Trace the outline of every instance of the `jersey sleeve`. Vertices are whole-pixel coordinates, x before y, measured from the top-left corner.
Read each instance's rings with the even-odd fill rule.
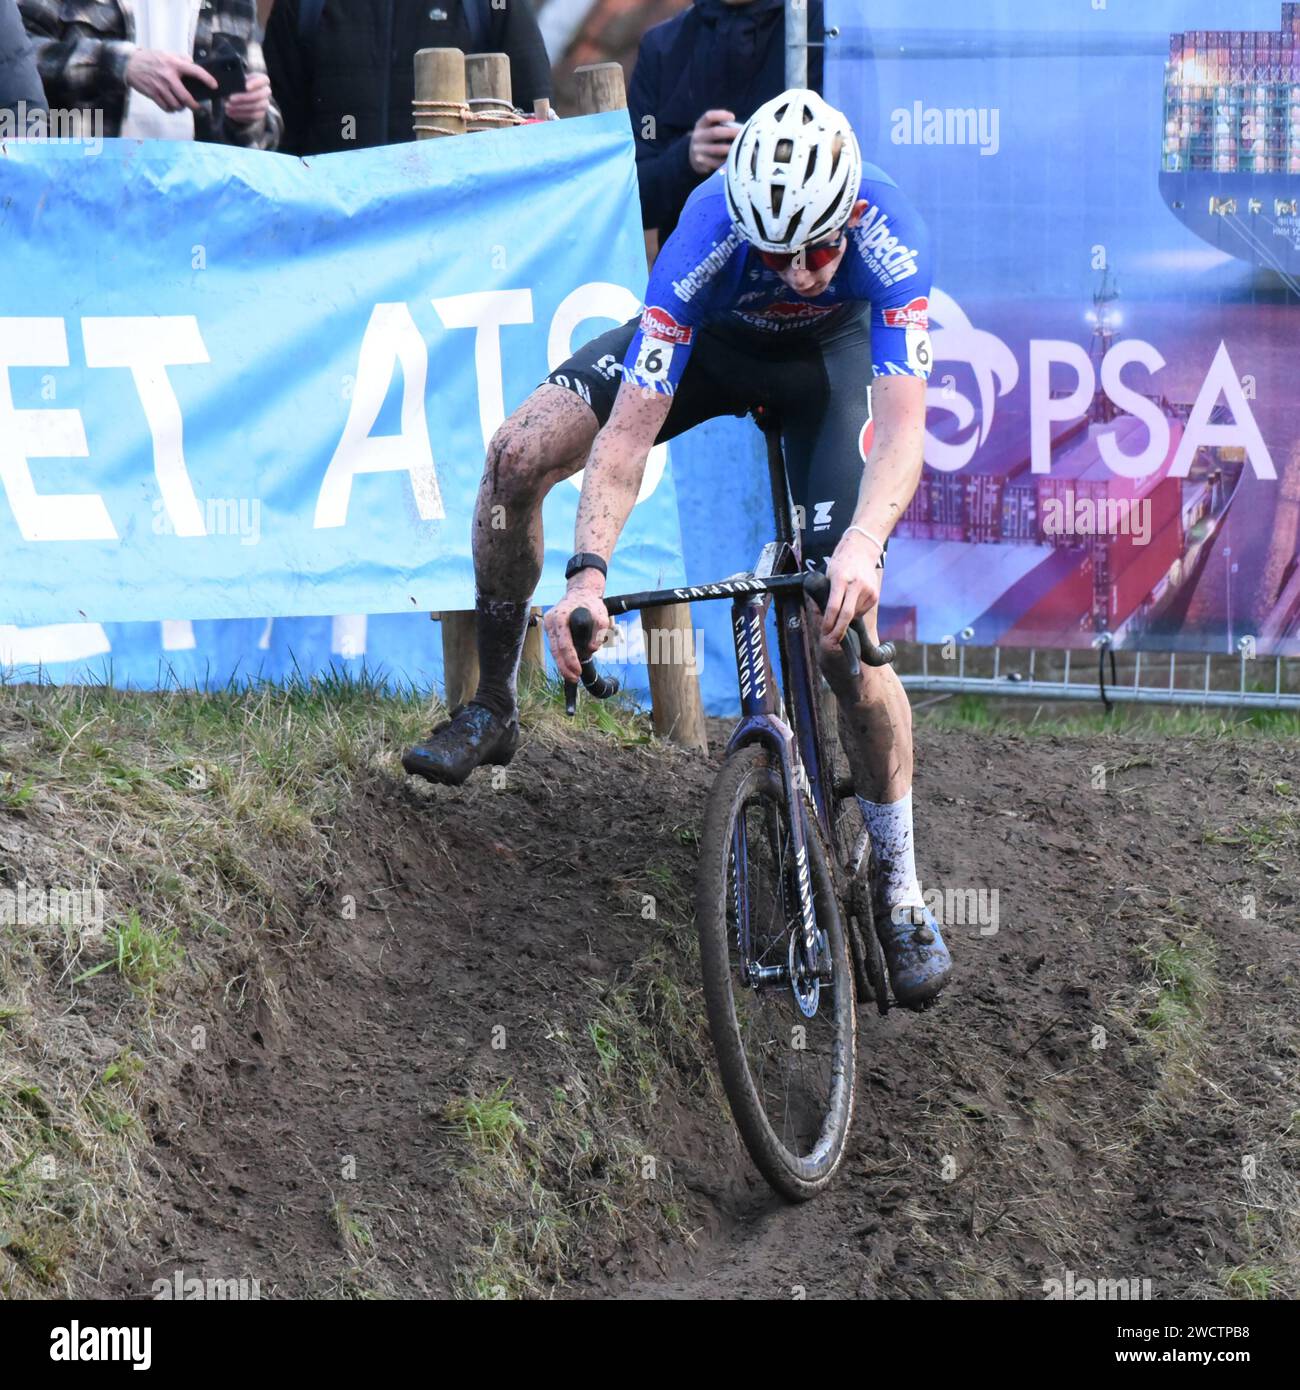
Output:
[[[642,317],[624,360],[624,380],[656,393],[673,394],[681,382],[697,333],[717,297],[718,282],[735,257],[743,254],[743,241],[731,223],[721,197],[694,197],[687,205],[678,224],[660,252],[650,276]]]
[[[874,375],[906,375],[928,380],[934,365],[928,318],[931,283],[931,255],[929,233],[921,217],[896,187],[873,185],[863,191],[869,205],[859,225],[851,232],[851,251],[855,258],[854,270],[864,298],[871,304],[871,340]]]

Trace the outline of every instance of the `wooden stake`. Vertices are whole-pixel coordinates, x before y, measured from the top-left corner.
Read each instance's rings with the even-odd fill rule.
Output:
[[[580,111],[586,114],[627,108],[624,74],[621,64],[613,61],[577,67],[574,72]]]
[[[457,611],[441,613],[445,701],[447,708],[451,709],[470,700],[477,689],[479,673],[476,639],[476,625],[474,612]]]
[[[657,735],[680,745],[707,751],[707,740],[698,675],[699,654],[695,649],[695,636],[691,623],[691,608],[687,602],[642,610],[641,616],[652,699],[652,724]]]
[[[431,138],[435,136],[465,133],[466,80],[464,55],[458,48],[418,50],[414,59],[415,95],[414,131],[417,139]]]
[[[478,103],[500,104],[497,109],[508,112],[513,110],[512,89],[509,57],[504,53],[469,55],[466,59],[467,96],[471,105],[470,131],[498,127],[500,122],[479,120],[478,114],[489,107]]]
[[[708,751],[689,603],[680,603],[641,611],[652,703],[652,721],[656,734],[681,745]],[[582,114],[627,108],[623,69],[619,63],[609,62],[576,68],[574,75]]]
[[[435,138],[438,134],[464,134],[466,127],[463,111],[466,105],[466,60],[460,49],[423,49],[415,54],[415,134],[417,139]],[[449,709],[468,701],[476,691],[479,673],[474,612],[441,612],[445,702]]]

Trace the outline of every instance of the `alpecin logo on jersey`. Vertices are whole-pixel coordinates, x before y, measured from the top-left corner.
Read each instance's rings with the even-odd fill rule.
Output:
[[[645,308],[641,321],[641,330],[644,335],[663,342],[684,345],[689,345],[693,337],[693,329],[676,321],[670,313],[656,305]]]
[[[904,306],[884,310],[883,319],[887,326],[900,328],[928,329],[929,301],[927,297],[916,297]]]
[[[839,304],[822,305],[809,302],[794,303],[779,301],[762,307],[746,311],[737,308],[732,311],[736,316],[753,325],[770,328],[780,328],[795,327],[833,312],[843,306]]]
[[[918,273],[917,259],[918,251],[901,243],[891,230],[888,217],[879,206],[872,205],[851,235],[868,266],[887,287]]]

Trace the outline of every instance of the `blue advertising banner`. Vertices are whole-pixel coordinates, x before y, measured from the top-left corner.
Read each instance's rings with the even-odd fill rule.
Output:
[[[303,160],[221,146],[110,141],[94,146],[8,142],[0,159],[0,556],[0,663],[77,661],[114,650],[104,625],[168,619],[171,627],[151,627],[146,664],[196,649],[195,621],[255,618],[259,636],[243,666],[256,668],[266,615],[405,614],[473,606],[470,521],[487,442],[502,419],[575,346],[638,311],[645,270],[630,128],[622,112]],[[610,577],[617,588],[641,589],[684,580],[675,498],[665,450],[656,450]],[[538,602],[555,601],[571,543],[578,486],[556,487],[546,505],[547,556]],[[361,619],[329,619],[335,652],[351,657]]]
[[[928,308],[937,365],[929,386],[925,476],[891,546],[882,617],[891,635],[937,641],[961,632],[980,644],[1087,646],[1106,633],[1120,646],[1300,654],[1300,5],[1279,0],[1219,0],[988,0],[974,8],[963,0],[827,0],[828,21],[840,30],[828,46],[827,97],[850,114],[868,159],[890,172],[921,210],[931,230],[937,270]]]

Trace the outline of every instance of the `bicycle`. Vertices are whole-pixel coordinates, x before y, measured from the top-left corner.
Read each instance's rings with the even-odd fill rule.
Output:
[[[721,1077],[738,1130],[758,1169],[774,1189],[792,1201],[806,1200],[829,1185],[843,1157],[852,1120],[856,1074],[857,1003],[874,1003],[882,1015],[891,1004],[884,962],[874,927],[869,837],[848,779],[835,779],[833,753],[823,734],[819,682],[804,605],[806,596],[824,609],[831,582],[824,574],[804,571],[778,423],[761,409],[754,416],[766,435],[776,539],[765,545],[753,572],[712,584],[605,598],[610,616],[675,602],[731,599],[742,712],[706,804],[695,901],[707,1013]],[[582,664],[582,686],[601,700],[618,692],[618,681],[598,673],[590,655],[594,624],[586,610],[576,610],[569,624]],[[895,659],[893,644],[874,645],[857,618],[844,642],[853,675],[860,660],[879,667]],[[780,662],[780,689],[770,658],[765,619],[774,602]],[[577,685],[566,681],[566,710],[576,711]]]

